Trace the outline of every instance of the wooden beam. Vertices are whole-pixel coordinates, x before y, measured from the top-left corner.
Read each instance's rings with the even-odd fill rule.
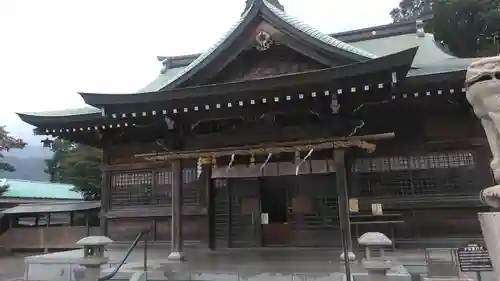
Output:
[[[294,152],[298,150],[306,150],[313,149],[318,150],[338,148],[359,147],[371,151],[375,150],[375,145],[366,141],[373,141],[394,138],[395,133],[378,134],[359,136],[328,138],[304,141],[300,141],[276,143],[265,143],[258,145],[218,148],[220,149],[205,149],[186,151],[181,151],[158,153],[136,154],[135,157],[142,157],[148,160],[159,160],[180,159],[204,157],[214,157],[229,156],[233,154],[239,155],[262,154],[272,153],[274,154],[286,152]]]
[[[142,162],[142,163],[120,164],[103,164],[100,169],[104,172],[126,171],[137,170],[159,169],[170,167],[170,163],[166,162]]]
[[[231,128],[218,132],[214,132],[207,134],[193,134],[185,135],[182,146],[184,150],[192,150],[225,147],[230,147],[263,143],[271,141],[276,143],[282,142],[329,138],[346,136],[351,134],[355,129],[363,124],[363,121],[337,117],[318,119],[316,123],[302,124],[284,124],[280,125],[276,124],[272,115],[268,118],[250,123],[236,124]]]
[[[108,219],[103,214],[110,209],[111,195],[111,173],[108,171],[102,171],[101,184],[101,211],[99,216],[100,218],[100,231],[103,236],[108,236]],[[111,160],[110,150],[109,146],[105,146],[103,150],[103,158],[102,163],[105,165],[109,165]]]

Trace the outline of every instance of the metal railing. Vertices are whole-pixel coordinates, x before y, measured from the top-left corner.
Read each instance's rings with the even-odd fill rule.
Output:
[[[144,230],[139,233],[136,238],[127,251],[124,257],[121,261],[110,274],[107,275],[99,278],[98,281],[106,281],[111,279],[118,273],[121,268],[125,263],[129,257],[130,255],[136,247],[140,240],[144,237],[144,248],[143,271],[147,273],[147,258],[148,240],[147,236],[144,236],[150,232],[150,230]]]

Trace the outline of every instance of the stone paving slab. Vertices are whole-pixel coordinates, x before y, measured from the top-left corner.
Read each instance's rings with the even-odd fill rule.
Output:
[[[330,274],[344,272],[343,263],[339,261],[340,250],[294,248],[234,249],[211,252],[206,249],[197,249],[187,248],[185,252],[188,261],[181,264],[167,262],[166,258],[171,248],[158,245],[148,247],[148,265],[152,275],[163,276],[163,271],[182,272],[188,272],[196,280],[208,280],[210,275],[216,275],[221,279],[234,280],[234,275],[243,276],[257,276],[263,272],[267,274],[275,274],[275,277],[267,276],[272,279],[280,280],[286,277],[289,280],[332,280],[336,278]],[[408,273],[406,266],[413,272],[417,271],[425,273],[425,256],[423,250],[387,252],[390,259],[397,265],[391,271],[391,280],[406,280]],[[83,255],[82,249],[71,251],[32,256],[26,258],[26,262],[32,264],[36,267],[43,264],[50,265],[76,264]],[[122,272],[128,274],[143,269],[143,247],[138,247],[132,254]],[[108,271],[118,263],[123,257],[127,247],[113,246],[106,251],[106,255],[110,258],[110,265],[106,265]],[[366,279],[366,271],[357,263],[352,263],[352,271],[357,281],[362,281]],[[433,255],[442,260],[450,260],[449,254],[444,254]],[[318,278],[312,278],[315,273]]]
[[[24,274],[25,265],[24,258],[29,254],[19,254],[11,256],[0,257],[0,281],[4,281],[16,279],[23,278]]]

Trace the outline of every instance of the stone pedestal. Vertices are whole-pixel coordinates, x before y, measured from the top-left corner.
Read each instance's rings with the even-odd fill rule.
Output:
[[[500,281],[500,212],[488,212],[486,213],[479,213],[478,215],[482,230],[484,239],[496,274],[498,281]]]
[[[368,271],[368,280],[371,281],[386,281],[388,280],[387,276],[387,272],[392,268],[392,262],[387,260],[363,260],[362,264],[364,268]]]

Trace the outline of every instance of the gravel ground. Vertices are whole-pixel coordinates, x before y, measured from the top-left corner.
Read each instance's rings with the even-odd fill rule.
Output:
[[[24,272],[24,257],[29,254],[14,254],[16,255],[5,257],[0,257],[0,281],[15,280],[23,280]]]

